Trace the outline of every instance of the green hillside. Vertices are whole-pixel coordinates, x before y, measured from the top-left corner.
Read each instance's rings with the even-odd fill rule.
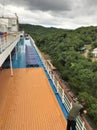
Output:
[[[40,26],[29,25],[25,24],[26,25],[21,24],[23,25],[20,25],[20,29],[23,30],[31,35],[35,41],[37,45],[40,49],[41,51],[50,56],[50,60],[51,59],[53,64],[57,69],[60,73],[62,78],[63,79],[69,83],[70,88],[75,92],[76,96],[77,94],[79,99],[80,97],[81,99],[83,96],[87,103],[87,108],[89,117],[93,120],[93,122],[97,123],[97,61],[92,62],[92,57],[91,52],[93,48],[97,47],[97,27],[85,27],[79,28],[75,30],[68,30],[52,28],[47,28]],[[89,52],[87,57],[84,56],[85,50],[87,50],[87,48]]]

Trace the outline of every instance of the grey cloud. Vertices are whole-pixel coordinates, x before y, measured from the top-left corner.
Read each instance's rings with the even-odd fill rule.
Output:
[[[69,27],[69,26],[74,28],[75,26],[77,27],[81,25],[88,25],[93,23],[93,24],[97,23],[96,20],[97,22],[96,14],[97,16],[97,0],[5,0],[0,0],[0,4],[4,4],[4,1],[5,1],[5,6],[7,5],[11,5],[17,7],[23,7],[24,11],[19,12],[19,10],[15,11],[16,12],[21,16],[19,17],[24,17],[24,19],[21,18],[21,21],[28,21],[28,23],[30,23],[37,24],[35,23],[46,25],[59,26],[57,25],[61,26],[61,25],[65,27],[65,26]],[[28,11],[28,15],[27,13]],[[13,10],[14,12],[14,9]]]
[[[33,7],[32,8],[46,11],[51,10],[57,11],[58,9],[58,11],[61,10],[70,10],[71,8],[70,4],[69,3],[70,0],[68,0],[68,2],[65,0],[40,0],[42,1],[37,0],[33,0],[32,4],[35,6]],[[31,5],[30,8],[31,9]]]
[[[90,6],[97,6],[97,0],[86,0],[87,5]]]
[[[7,5],[8,4],[12,5],[23,6],[28,9],[33,10],[41,10],[45,11],[52,10],[57,10],[55,11],[60,10],[70,10],[71,8],[71,0],[12,0],[14,1],[10,0],[5,0],[5,4]],[[3,0],[2,0],[2,4],[3,2]]]

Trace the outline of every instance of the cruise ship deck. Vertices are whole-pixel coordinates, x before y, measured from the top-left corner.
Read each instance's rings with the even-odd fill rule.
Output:
[[[34,54],[38,61],[39,65],[39,67],[26,67],[26,45],[31,46],[30,40],[26,40],[19,42],[17,49],[17,59],[15,54],[13,61],[13,71],[14,75],[10,77],[10,69],[3,69],[0,73],[0,90],[1,88],[0,95],[0,130],[56,130],[60,129],[61,130],[65,130],[66,128],[66,120],[61,109],[55,96],[48,80],[45,72],[42,66],[42,64],[38,55],[34,47],[32,49],[34,48]]]
[[[63,86],[55,73],[56,72],[52,70],[50,63],[45,60],[44,60],[34,42],[32,38],[31,37],[26,39],[25,38],[19,41],[19,38],[15,40],[8,45],[2,48],[3,43],[1,46],[0,61],[0,65],[3,69],[0,70],[0,130],[66,130],[67,118],[68,112],[72,107],[72,101],[66,90]],[[77,130],[92,130],[91,128],[85,119],[83,119],[79,116],[77,119]]]
[[[66,121],[61,110],[57,101],[54,94],[53,93],[49,83],[47,79],[43,69],[41,68],[26,68],[21,69],[14,69],[14,76],[12,77],[8,76],[10,75],[10,71],[9,69],[5,70],[0,73],[0,89],[2,89],[2,91],[0,91],[0,95],[3,97],[0,96],[0,130],[56,130],[60,129],[61,130],[65,130],[66,128]]]

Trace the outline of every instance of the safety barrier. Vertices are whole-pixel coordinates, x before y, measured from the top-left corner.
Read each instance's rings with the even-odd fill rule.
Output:
[[[66,107],[67,112],[69,112],[72,107],[73,101],[69,94],[68,93],[66,89],[64,84],[61,83],[60,79],[56,73],[55,70],[54,72],[50,64],[49,65],[49,61],[48,63],[42,56],[41,53],[35,44],[34,40],[30,37],[31,40],[33,45],[34,45],[34,46],[42,61],[46,70],[48,71],[46,72],[50,75],[49,76],[53,83],[57,91],[57,92],[59,95],[63,104],[64,104],[65,109]],[[76,125],[77,129],[78,130],[92,130],[91,126],[89,124],[85,118],[83,116],[83,118],[79,116],[78,115],[76,122],[77,120],[77,127]]]
[[[18,38],[20,34],[7,34],[5,35],[0,35],[0,53],[1,53],[9,46]]]

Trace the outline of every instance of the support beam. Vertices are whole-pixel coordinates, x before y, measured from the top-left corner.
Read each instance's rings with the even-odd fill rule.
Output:
[[[15,51],[16,59],[17,61],[17,46],[15,46]]]
[[[10,66],[11,76],[13,76],[13,70],[12,65],[12,61],[11,52],[10,54]]]

